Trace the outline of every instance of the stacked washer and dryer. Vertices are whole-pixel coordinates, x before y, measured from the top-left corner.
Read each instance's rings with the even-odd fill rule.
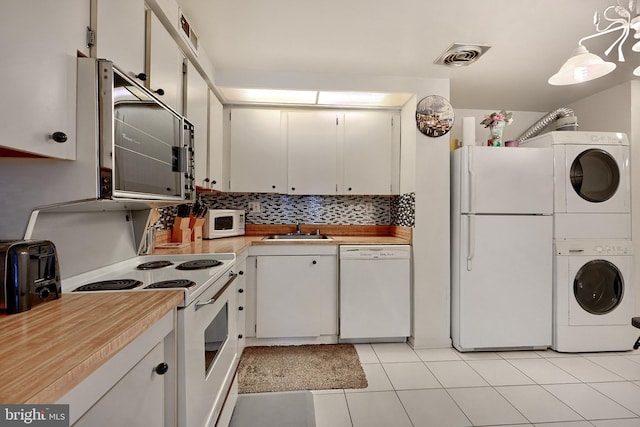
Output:
[[[561,352],[587,352],[631,350],[637,334],[630,322],[635,313],[635,291],[632,277],[633,257],[631,239],[631,217],[629,147],[627,136],[620,133],[561,131],[548,133],[523,142],[522,145],[534,147],[552,147],[554,154],[554,227],[553,340],[552,349]]]

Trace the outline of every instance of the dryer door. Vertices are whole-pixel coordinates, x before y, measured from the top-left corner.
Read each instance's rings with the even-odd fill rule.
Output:
[[[567,146],[566,161],[566,191],[567,213],[628,213],[630,209],[629,189],[628,146]]]
[[[625,271],[629,271],[626,265],[628,257],[605,257],[601,258],[571,257],[570,262],[570,276],[573,280],[569,284],[569,321],[570,325],[603,325],[628,324],[633,313],[633,302],[631,286],[631,282],[625,275]]]

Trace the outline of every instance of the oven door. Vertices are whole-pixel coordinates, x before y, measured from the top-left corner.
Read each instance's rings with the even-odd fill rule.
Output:
[[[237,313],[237,294],[235,287],[236,272],[219,280],[190,305],[178,311],[178,415],[180,427],[208,426],[213,424],[221,411],[227,391],[231,385],[238,362],[236,317]]]

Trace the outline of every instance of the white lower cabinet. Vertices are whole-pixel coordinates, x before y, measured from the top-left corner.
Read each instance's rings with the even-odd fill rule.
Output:
[[[276,255],[257,255],[256,280],[256,338],[306,338],[337,334],[337,258],[334,247],[327,247],[315,254],[294,247],[291,251]],[[323,253],[328,250],[334,253]]]
[[[134,341],[122,350],[56,403],[70,404],[70,425],[77,427],[92,427],[104,425],[135,427],[172,427],[176,425],[176,376],[177,372],[174,324],[175,324],[175,310],[166,315]]]

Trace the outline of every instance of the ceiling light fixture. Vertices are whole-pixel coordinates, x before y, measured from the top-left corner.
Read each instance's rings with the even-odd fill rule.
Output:
[[[604,35],[620,31],[620,35],[604,53],[607,57],[617,45],[618,55],[618,62],[624,62],[625,60],[622,49],[631,31],[635,30],[634,38],[640,39],[640,15],[636,12],[637,0],[628,0],[628,7],[623,6],[620,0],[616,0],[617,5],[610,6],[605,9],[602,16],[609,24],[601,28],[600,14],[596,11],[593,22],[596,28],[596,33],[580,39],[577,47],[570,58],[565,62],[558,72],[549,78],[548,83],[552,85],[570,85],[595,79],[603,76],[611,72],[616,68],[616,64],[612,62],[606,62],[596,55],[589,52],[583,44],[584,41]],[[636,42],[631,49],[635,52],[640,52],[640,42]],[[633,71],[634,76],[640,76],[640,66]],[[616,16],[608,16],[615,12]]]

